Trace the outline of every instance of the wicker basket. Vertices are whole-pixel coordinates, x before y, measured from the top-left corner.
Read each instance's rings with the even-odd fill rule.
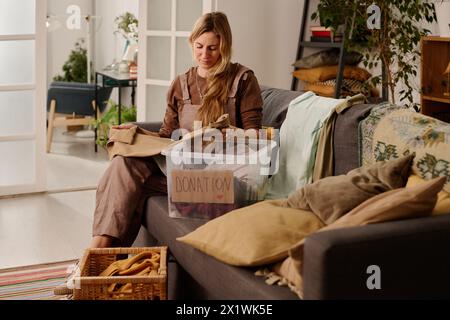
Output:
[[[87,249],[82,259],[80,267],[81,273],[79,279],[76,279],[76,287],[73,293],[73,300],[167,300],[167,247],[143,247],[141,248],[113,248]],[[110,277],[97,276],[114,261],[122,259],[129,254],[135,255],[149,250],[160,254],[159,268],[156,276],[108,276]],[[108,288],[113,284],[129,284],[127,292],[118,292],[112,293],[108,292]]]

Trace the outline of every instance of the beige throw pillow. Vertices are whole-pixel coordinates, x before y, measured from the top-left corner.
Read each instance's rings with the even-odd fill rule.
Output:
[[[435,215],[450,214],[450,193],[449,193],[444,190],[443,190],[438,193],[438,196],[436,204],[432,211],[432,215]],[[414,174],[409,177],[406,187],[414,186],[425,182],[426,180]]]
[[[287,203],[288,207],[312,211],[327,225],[332,223],[364,201],[378,194],[397,188],[404,187],[407,181],[414,156],[410,155],[405,157],[385,162],[378,162],[373,165],[352,170],[345,175],[327,177],[305,186],[298,190],[288,198]]]
[[[423,183],[413,187],[401,188],[380,194],[366,201],[333,223],[319,230],[319,232],[341,228],[360,226],[380,222],[420,217],[430,215],[431,211],[435,205],[437,199],[437,195],[442,189],[446,181],[446,177],[440,177]],[[281,275],[294,285],[301,296],[303,296],[302,271],[303,253],[305,238],[289,250],[290,257],[283,261],[284,268],[277,267],[278,272],[289,271]]]
[[[299,69],[293,72],[293,75],[297,78],[303,81],[311,83],[320,82],[336,78],[338,73],[338,65],[334,65],[332,66],[325,66],[307,69]],[[348,79],[352,79],[360,81],[365,81],[369,79],[371,75],[367,70],[354,66],[345,66],[343,72],[343,78]]]
[[[222,216],[212,220],[190,233],[177,239],[227,264],[238,266],[257,266],[269,264],[280,260],[288,256],[288,249],[308,235],[324,226],[323,224],[312,212],[283,207],[283,200],[268,200],[243,208],[232,211]]]

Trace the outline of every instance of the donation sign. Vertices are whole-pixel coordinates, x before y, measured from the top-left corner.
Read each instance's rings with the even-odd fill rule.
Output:
[[[204,203],[234,203],[234,195],[233,172],[229,170],[172,170],[172,184],[171,189],[173,202]]]

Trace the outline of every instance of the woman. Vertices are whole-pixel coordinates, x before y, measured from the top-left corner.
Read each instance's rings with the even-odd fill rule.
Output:
[[[231,31],[226,15],[217,11],[203,15],[198,19],[190,36],[189,40],[197,66],[190,68],[187,72],[176,77],[167,93],[167,107],[163,124],[159,132],[160,137],[170,137],[173,131],[180,128],[192,130],[194,121],[199,120],[206,126],[223,114],[228,112],[232,126],[244,129],[260,129],[262,114],[262,99],[258,82],[252,71],[242,65],[230,62],[232,39]],[[95,248],[118,246],[128,247],[132,245],[140,228],[145,202],[149,196],[167,194],[166,177],[153,157],[141,158],[115,156],[100,181],[97,189],[93,228],[93,236],[90,247]],[[54,288],[54,294],[69,294],[75,285],[73,279],[79,272],[79,266],[75,265],[65,284]],[[129,123],[114,128],[122,129],[131,128]]]
[[[260,129],[262,114],[262,99],[258,82],[252,71],[237,63],[231,63],[232,34],[226,15],[220,12],[213,12],[204,15],[198,19],[190,36],[189,40],[197,66],[190,68],[187,72],[176,77],[167,93],[167,107],[163,124],[159,132],[160,137],[171,137],[172,132],[180,127],[192,131],[194,120],[201,120],[204,126],[214,121],[222,114],[229,113],[232,126],[244,129]],[[153,157],[137,158],[115,156],[100,182],[97,191],[91,247],[131,246],[138,233],[146,199],[150,196],[167,193],[166,178]],[[129,128],[131,125],[124,125],[117,128]]]

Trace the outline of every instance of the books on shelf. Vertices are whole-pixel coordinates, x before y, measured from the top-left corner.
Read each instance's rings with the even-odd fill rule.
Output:
[[[309,28],[312,34],[312,36],[319,37],[332,37],[332,35],[333,33],[331,28],[328,28],[320,26],[313,26]]]
[[[311,37],[310,41],[313,42],[341,42],[342,40],[342,34],[340,33],[334,33],[333,31],[329,26],[328,28],[321,26],[314,26],[310,27]]]

